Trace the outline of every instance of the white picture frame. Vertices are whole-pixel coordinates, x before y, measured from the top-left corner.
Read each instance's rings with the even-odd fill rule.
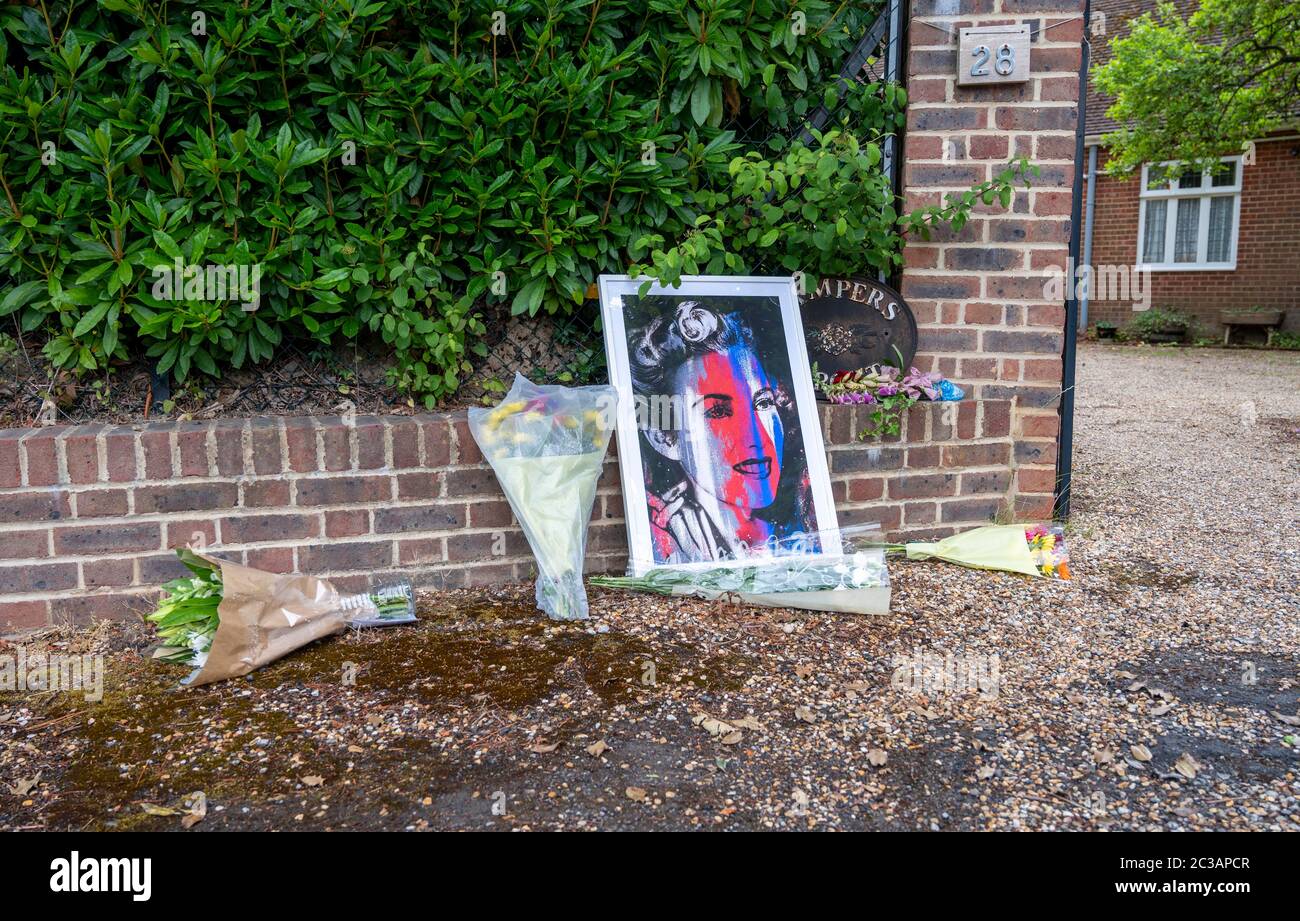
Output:
[[[623,275],[601,275],[598,284],[610,381],[618,393],[616,434],[629,549],[629,572],[638,576],[659,565],[693,569],[744,566],[769,553],[773,542],[785,553],[798,544],[801,532],[818,538],[814,547],[796,552],[841,553],[837,519],[794,277],[683,276],[679,288],[651,284],[644,297],[658,302],[652,306],[639,293],[646,280]],[[681,486],[699,498],[704,516],[693,523],[690,535],[707,532],[710,512],[725,520],[714,533],[741,551],[724,548],[710,557],[708,538],[686,550],[689,543],[664,536],[669,528],[652,524],[651,493],[647,486],[647,461],[661,468],[673,462],[664,459],[660,426],[647,423],[655,408],[646,395],[645,374],[649,364],[642,353],[638,359],[639,390],[634,388],[630,333],[643,343],[647,330],[671,326],[668,309],[678,321],[700,311],[711,323],[724,318],[726,329],[762,327],[761,346],[739,346],[750,370],[728,378],[755,394],[747,404],[753,411],[736,423],[750,433],[773,428],[772,417],[798,424],[781,427],[772,445],[779,464],[768,463],[764,453],[731,466],[746,471],[767,469],[767,474],[746,473],[741,489],[754,489],[773,498],[767,507],[746,510],[749,526],[777,504],[801,511],[778,522],[780,538],[749,544],[738,536],[743,525],[729,531],[734,506],[716,502],[717,490],[704,490],[684,471]],[[760,395],[779,391],[779,408],[765,410],[766,428],[756,427]],[[730,456],[720,449],[708,465],[732,486],[735,479],[723,462]],[[689,421],[678,432],[684,444],[699,442],[699,424],[686,437]],[[629,331],[626,314],[631,303],[641,319],[639,327]],[[697,469],[706,452],[690,451],[692,469]],[[655,495],[656,508],[663,522],[664,497]],[[680,515],[669,519],[674,534],[680,533]],[[771,329],[767,317],[780,320],[780,335]],[[786,428],[798,433],[798,442],[785,440]],[[776,369],[769,378],[763,369],[763,358]],[[666,556],[665,543],[675,546],[671,556]],[[703,558],[699,558],[698,545],[704,543]],[[647,449],[660,456],[646,458]],[[653,326],[660,315],[664,326]]]

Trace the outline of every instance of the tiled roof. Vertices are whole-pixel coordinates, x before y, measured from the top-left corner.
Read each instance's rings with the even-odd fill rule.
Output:
[[[1098,13],[1105,14],[1105,33],[1091,36],[1091,63],[1090,68],[1092,72],[1110,59],[1110,42],[1116,38],[1128,34],[1130,22],[1144,13],[1154,11],[1158,5],[1156,0],[1092,0],[1091,11],[1095,20]],[[1090,78],[1086,102],[1085,133],[1089,136],[1106,133],[1119,126],[1105,114],[1114,98],[1097,93]],[[1174,5],[1185,17],[1199,7],[1198,0],[1174,0]]]

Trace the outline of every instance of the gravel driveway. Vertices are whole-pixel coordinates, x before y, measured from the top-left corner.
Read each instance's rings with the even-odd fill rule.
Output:
[[[747,609],[594,591],[592,624],[570,627],[538,621],[525,588],[434,596],[417,627],[319,644],[242,680],[186,693],[173,691],[178,673],[140,657],[148,636],[132,624],[42,638],[67,650],[112,650],[104,701],[0,695],[0,828],[391,828],[1300,829],[1296,714],[1300,697],[1300,556],[1295,541],[1300,508],[1300,354],[1088,347],[1081,352],[1071,553],[1075,581],[1058,583],[928,564],[891,563],[895,612],[877,619]],[[917,684],[909,662],[952,655],[949,685]],[[195,791],[205,794],[206,814],[187,818]],[[339,678],[348,662],[357,666],[355,687]]]

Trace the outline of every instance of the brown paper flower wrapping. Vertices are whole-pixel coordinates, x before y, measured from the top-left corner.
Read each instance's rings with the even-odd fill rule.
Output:
[[[220,568],[224,591],[218,610],[220,620],[206,662],[184,683],[194,686],[245,675],[313,641],[343,631],[348,617],[355,613],[341,607],[342,597],[328,580],[297,574],[272,574],[202,554],[205,560]]]

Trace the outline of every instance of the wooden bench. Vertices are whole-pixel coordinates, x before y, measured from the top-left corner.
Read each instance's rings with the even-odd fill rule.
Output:
[[[1266,328],[1266,346],[1271,345],[1274,335],[1280,328],[1284,319],[1284,311],[1280,310],[1244,310],[1224,311],[1220,312],[1220,321],[1224,328],[1224,345],[1230,345],[1233,331],[1237,328]]]

